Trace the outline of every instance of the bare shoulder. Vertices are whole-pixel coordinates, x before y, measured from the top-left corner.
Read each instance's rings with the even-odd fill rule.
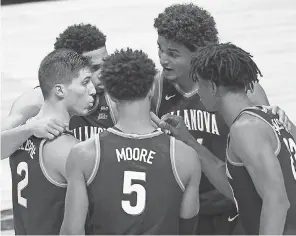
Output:
[[[71,150],[67,160],[67,169],[72,168],[72,167],[79,168],[84,172],[86,179],[90,179],[89,178],[94,169],[97,156],[98,153],[99,155],[99,149],[97,154],[96,145],[96,139],[94,135],[93,137],[83,142],[77,143]]]
[[[69,155],[70,151],[79,141],[74,136],[68,135],[62,135],[51,141],[47,141],[44,145],[42,152],[43,152],[43,160],[46,167],[49,171],[53,173],[57,172],[60,174],[65,177],[65,167],[68,155]]]
[[[175,140],[175,158],[177,170],[181,178],[183,183],[188,183],[189,180],[192,175],[201,172],[201,165],[199,160],[198,155],[195,150],[181,141],[177,140]]]
[[[248,114],[244,114],[230,127],[230,148],[237,153],[241,153],[245,152],[252,153],[262,150],[263,145],[272,145],[275,150],[277,146],[277,140],[273,130],[268,123],[258,118]]]
[[[240,140],[243,139],[248,139],[251,137],[250,136],[255,138],[258,137],[258,138],[264,136],[266,137],[266,135],[272,134],[272,130],[270,126],[264,121],[254,116],[247,114],[242,114],[242,116],[231,126],[230,131],[230,135],[231,139],[236,139]]]

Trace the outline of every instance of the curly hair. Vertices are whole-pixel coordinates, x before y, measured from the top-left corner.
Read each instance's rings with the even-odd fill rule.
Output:
[[[141,50],[137,50],[133,51],[132,49],[128,48],[126,50],[122,49],[120,51],[116,50],[113,54],[104,59],[104,62],[102,66],[100,78],[105,88],[110,95],[120,101],[130,101],[139,100],[145,98],[152,87],[153,86],[154,78],[157,72],[154,62]]]
[[[157,30],[159,35],[171,40],[178,42],[182,44],[187,47],[191,51],[195,51],[197,47],[209,45],[207,44],[212,43],[218,43],[218,32],[216,28],[216,23],[213,17],[207,11],[202,8],[191,3],[189,4],[176,4],[166,8],[162,14],[161,12],[155,20],[154,18],[154,26]]]
[[[89,24],[84,24],[82,23],[77,25],[77,24],[70,26],[62,33],[56,39],[54,46],[55,49],[59,49],[64,48],[71,49],[75,51],[80,54],[94,50],[95,50],[104,46],[105,46],[106,41],[106,37],[96,26]]]
[[[75,78],[79,75],[79,71],[85,68],[90,68],[90,62],[88,57],[85,57],[70,49],[58,49],[48,54],[42,61],[39,68],[38,73],[38,77],[41,90],[45,99],[49,97],[51,91],[57,83],[67,84],[72,82],[73,78]]]
[[[230,43],[226,43],[224,44],[212,45],[201,48],[199,48],[192,58],[190,75],[194,82],[200,78],[214,82],[217,86],[221,85],[227,87],[232,91],[253,89],[254,82],[258,82],[258,73],[262,78],[262,75],[257,65],[252,59],[252,55],[240,48]]]

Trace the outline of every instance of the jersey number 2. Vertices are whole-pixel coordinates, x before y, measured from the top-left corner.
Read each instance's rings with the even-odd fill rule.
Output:
[[[23,179],[18,183],[17,188],[17,193],[18,203],[23,206],[26,207],[27,207],[27,199],[23,198],[21,194],[22,190],[28,185],[28,164],[25,162],[20,162],[17,167],[17,173],[18,175],[22,175],[23,172],[25,172],[24,179]]]
[[[290,157],[291,161],[292,172],[295,180],[296,180],[296,145],[293,139],[289,138],[290,139],[283,138],[283,140],[286,145],[288,150],[290,151],[291,155]]]
[[[122,204],[121,204],[123,209],[127,214],[134,215],[138,215],[142,213],[144,211],[146,203],[146,191],[144,187],[140,184],[133,184],[132,182],[133,180],[142,181],[146,182],[146,173],[144,172],[128,171],[124,171],[123,189],[123,193],[126,194],[132,194],[133,191],[137,194],[137,198],[136,205],[132,206],[129,200],[122,200]]]

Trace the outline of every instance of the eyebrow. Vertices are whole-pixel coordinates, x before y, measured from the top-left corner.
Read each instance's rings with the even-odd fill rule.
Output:
[[[92,65],[91,68],[92,71],[95,71],[101,68],[102,66],[102,64],[95,64],[97,65]]]
[[[176,49],[168,47],[168,50],[173,51],[179,53],[181,53]]]

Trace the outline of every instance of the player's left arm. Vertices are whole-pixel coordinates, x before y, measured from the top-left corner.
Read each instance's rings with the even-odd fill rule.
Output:
[[[269,102],[266,94],[262,86],[257,82],[256,82],[252,84],[254,86],[252,91],[250,90],[247,91],[247,95],[248,97],[251,101],[253,103],[256,105],[269,105]]]
[[[80,157],[85,157],[86,153],[84,150],[82,142],[73,147],[69,154],[66,164],[66,177],[68,182],[65,203],[65,209],[63,222],[61,227],[60,234],[65,235],[73,234],[80,235],[85,235],[85,223],[88,210],[89,201],[88,198],[86,185],[87,177],[85,176],[84,165],[85,158]]]
[[[267,124],[254,118],[246,120],[241,120],[240,122],[233,125],[230,132],[230,147],[237,156],[242,160],[250,175],[257,191],[263,202],[261,211],[260,226],[260,235],[273,234],[277,234],[279,235],[283,233],[287,212],[290,204],[287,195],[282,170],[276,155],[274,145],[275,139],[273,131]]]

